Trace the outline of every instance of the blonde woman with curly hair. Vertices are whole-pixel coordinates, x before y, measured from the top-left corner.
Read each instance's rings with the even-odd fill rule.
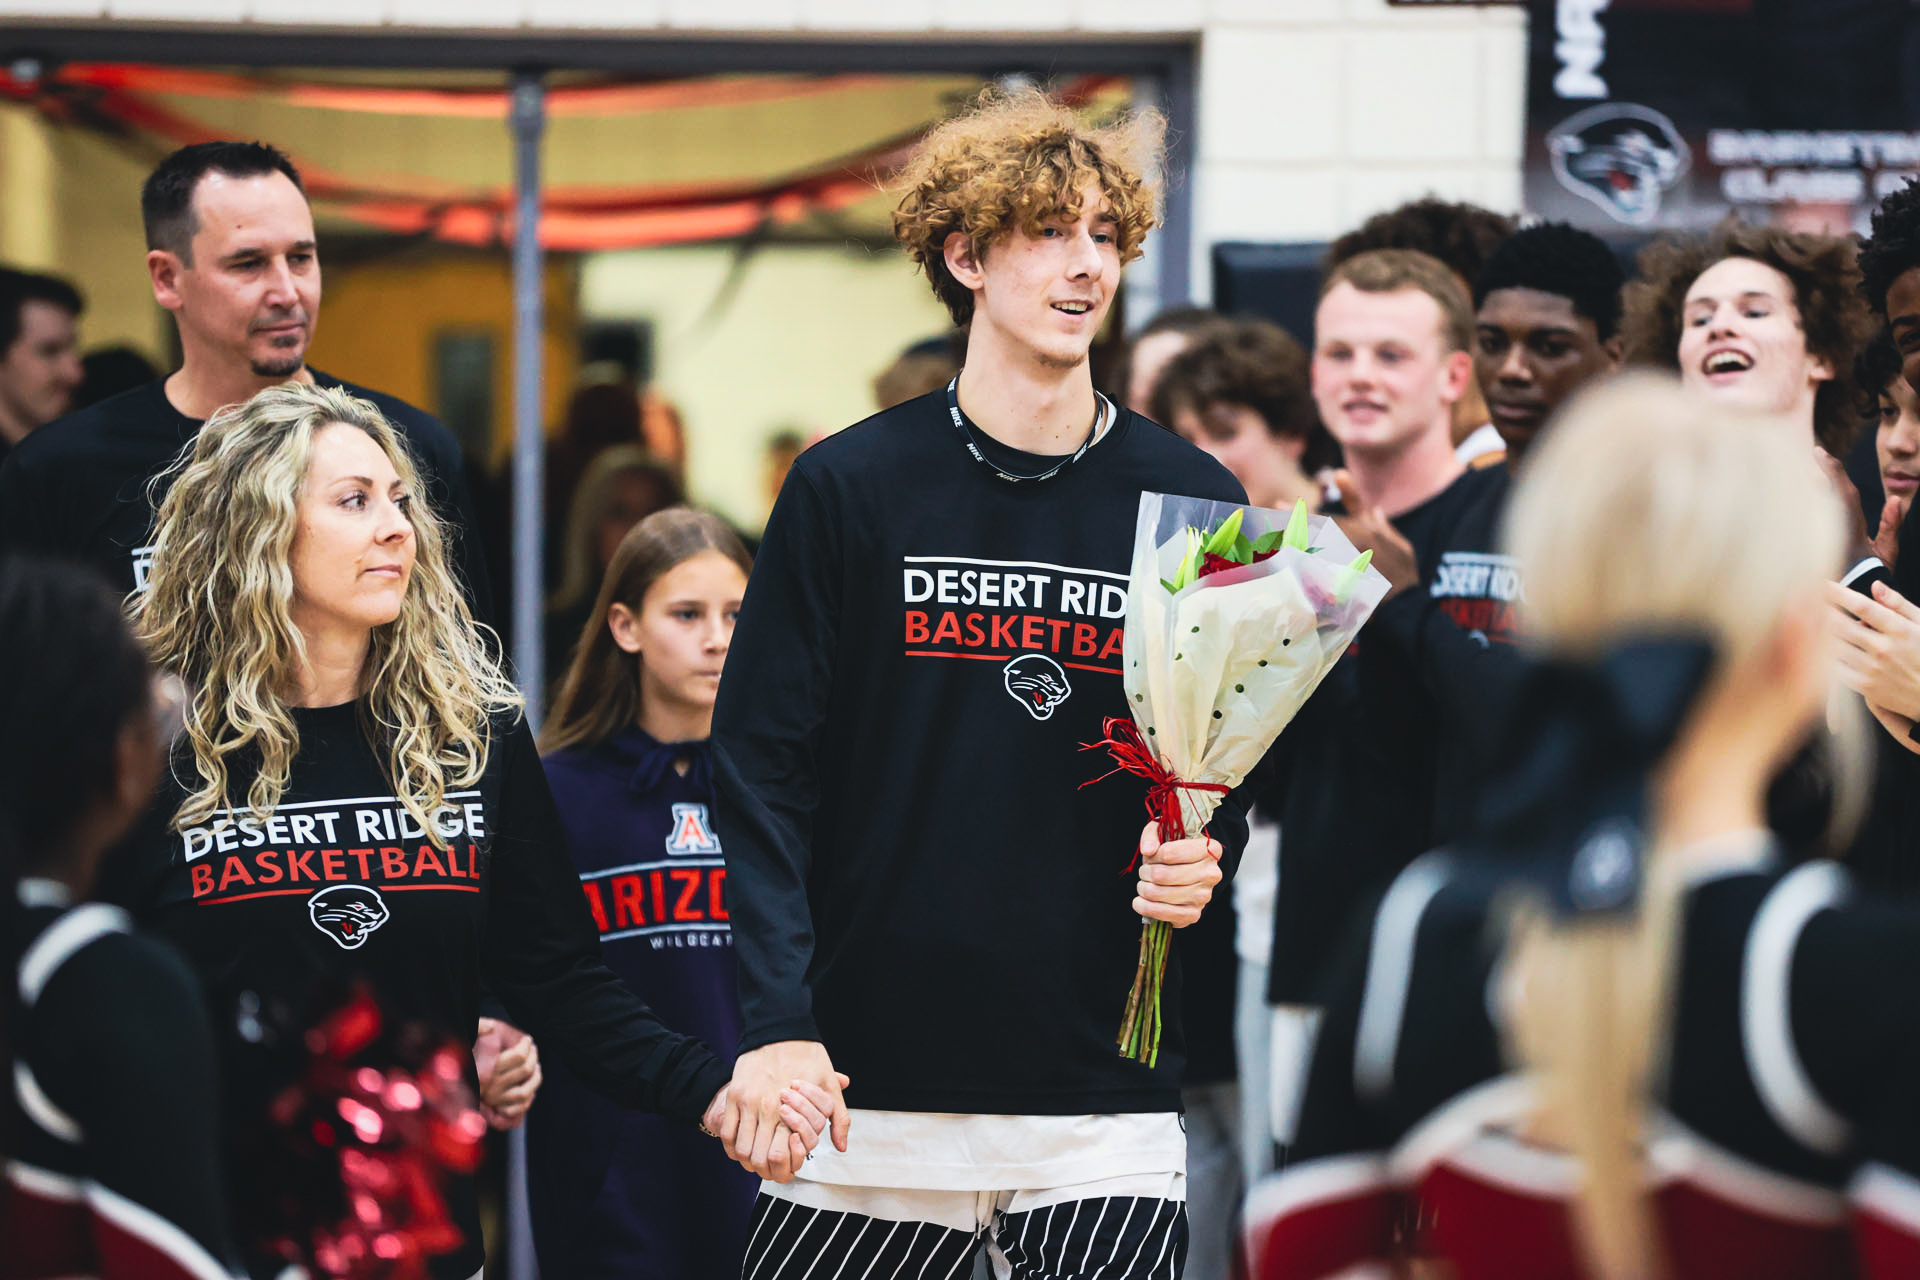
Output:
[[[626,1106],[659,1111],[693,1126],[721,1106],[728,1073],[704,1044],[671,1031],[605,967],[520,701],[448,570],[442,521],[420,497],[420,475],[392,427],[373,405],[337,390],[287,383],[214,415],[178,463],[158,514],[156,570],[133,615],[156,663],[188,686],[184,736],[171,764],[172,816],[165,833],[118,862],[119,897],[179,947],[205,978],[228,1026],[237,1008],[300,1002],[319,983],[366,980],[392,1015],[457,1035],[475,1027],[483,979],[517,1023],[591,1086]],[[465,1243],[433,1261],[436,1277],[465,1278],[480,1269],[482,1251],[473,1188],[461,1184],[451,1201]],[[522,1110],[538,1076],[524,1054],[508,1105]]]
[[[1115,779],[1080,790],[1097,768],[1080,749],[1127,708],[1119,667],[1124,585],[1140,493],[1147,488],[1241,503],[1242,486],[1197,448],[1095,393],[1087,352],[1157,215],[1150,181],[1160,123],[1150,115],[1097,126],[1036,91],[989,96],[931,133],[901,174],[895,233],[968,337],[963,370],[946,385],[821,441],[796,459],[779,495],[744,603],[715,710],[712,750],[745,1024],[733,1083],[742,1111],[721,1132],[752,1163],[783,1140],[785,1083],[798,1077],[836,1096],[833,1148],[823,1142],[791,1187],[764,1186],[745,1264],[756,1280],[869,1275],[961,1276],[984,1244],[1015,1276],[1100,1272],[1111,1280],[1177,1275],[1186,1251],[1186,1142],[1180,1119],[1180,1014],[1170,1008],[1157,1067],[1122,1059],[1113,1044],[1137,952],[1141,916],[1191,925],[1246,841],[1245,798],[1228,797],[1206,838],[1161,842],[1138,824],[1145,784]]]

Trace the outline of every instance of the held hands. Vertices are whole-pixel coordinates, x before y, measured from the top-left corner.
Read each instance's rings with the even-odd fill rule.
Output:
[[[739,1056],[731,1084],[714,1098],[704,1126],[717,1135],[732,1158],[761,1177],[781,1183],[791,1180],[823,1133],[830,1129],[835,1148],[846,1151],[851,1119],[842,1092],[851,1081],[834,1069],[822,1043],[796,1040],[768,1044]]]
[[[543,1080],[536,1044],[527,1033],[505,1022],[483,1017],[478,1020],[478,1033],[473,1049],[482,1112],[491,1127],[498,1131],[519,1128]]]
[[[1920,719],[1920,609],[1883,583],[1875,583],[1871,601],[1857,591],[1831,583],[1826,590],[1835,608],[1839,664],[1842,681],[1865,699],[1876,715],[1903,744],[1911,745],[1906,733],[1897,726]]]
[[[1182,928],[1198,921],[1215,888],[1224,877],[1218,862],[1223,853],[1219,843],[1209,838],[1192,838],[1161,843],[1157,823],[1149,822],[1143,831],[1140,843],[1139,877],[1132,908],[1141,916]]]

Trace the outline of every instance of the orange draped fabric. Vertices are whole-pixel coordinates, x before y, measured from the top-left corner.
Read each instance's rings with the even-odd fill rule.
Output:
[[[814,213],[840,211],[873,194],[933,121],[806,169],[760,181],[618,187],[550,187],[542,192],[541,241],[548,250],[583,251],[679,244],[743,237],[770,226],[791,225]],[[226,136],[157,98],[262,98],[315,109],[430,117],[506,119],[509,94],[500,88],[440,89],[323,83],[144,65],[73,63],[31,82],[18,82],[0,68],[0,96],[31,103],[56,122],[154,141],[167,149]],[[424,178],[412,183],[363,181],[295,158],[311,197],[330,212],[374,229],[476,246],[510,243],[513,232],[513,191],[507,184],[468,190]],[[866,89],[884,83],[885,76],[776,76],[695,77],[642,83],[562,84],[548,91],[548,112],[555,117],[633,115],[686,108],[766,103]],[[1083,103],[1115,79],[1089,75],[1073,83],[1062,97]]]

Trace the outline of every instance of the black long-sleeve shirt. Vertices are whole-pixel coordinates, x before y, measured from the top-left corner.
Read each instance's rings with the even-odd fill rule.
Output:
[[[38,552],[78,559],[97,569],[123,593],[143,589],[151,569],[154,515],[165,491],[150,491],[152,481],[169,467],[205,424],[178,411],[167,398],[164,378],[97,403],[34,431],[0,463],[0,549]],[[436,418],[405,402],[310,369],[317,385],[341,388],[376,405],[405,440],[422,475],[432,506],[449,528],[449,561],[462,581],[476,618],[492,622],[491,588],[455,438]]]
[[[1488,469],[1478,491],[1434,553],[1434,572],[1383,602],[1368,623],[1364,639],[1384,645],[1400,665],[1414,673],[1425,696],[1418,706],[1432,716],[1423,733],[1435,745],[1432,822],[1427,842],[1438,846],[1463,834],[1471,825],[1474,802],[1528,664],[1518,649],[1521,587],[1516,561],[1500,549],[1500,528],[1512,490],[1505,465]]]
[[[1341,658],[1278,741],[1269,765],[1283,835],[1267,995],[1273,1004],[1317,1004],[1317,984],[1351,913],[1429,846],[1436,787],[1436,721],[1430,696],[1404,654],[1375,635],[1376,620],[1369,620],[1349,654]],[[1414,546],[1421,583],[1430,588],[1439,580],[1442,550],[1450,545],[1456,525],[1501,481],[1498,470],[1466,471],[1441,492],[1395,518],[1395,525]]]
[[[1127,714],[1120,669],[1126,581],[1140,494],[1147,489],[1241,503],[1244,493],[1226,470],[1151,422],[1126,412],[1086,454],[1047,482],[1009,484],[972,459],[937,393],[896,407],[811,448],[797,460],[775,507],[734,637],[714,723],[719,832],[727,847],[746,1050],[785,1039],[818,1039],[853,1081],[848,1100],[859,1108],[976,1114],[1087,1114],[1178,1110],[1181,1051],[1177,944],[1165,981],[1165,1037],[1156,1069],[1120,1058],[1115,1044],[1141,935],[1129,866],[1144,822],[1144,783],[1126,774],[1080,789],[1113,766],[1106,753],[1079,750],[1102,737],[1102,718]],[[1244,799],[1225,801],[1211,823],[1230,870],[1245,840]],[[995,464],[1016,475],[1044,472],[1050,461],[1004,449],[975,432]]]
[[[205,979],[217,1009],[231,1009],[245,992],[299,1003],[319,980],[366,979],[394,1017],[417,1020],[465,1045],[474,1036],[482,976],[516,1023],[587,1085],[624,1106],[653,1110],[693,1125],[730,1074],[705,1045],[669,1030],[601,961],[598,937],[531,734],[522,722],[499,719],[485,775],[476,787],[448,794],[435,819],[448,847],[437,849],[396,798],[382,763],[361,727],[358,704],[293,711],[301,742],[285,792],[269,819],[257,821],[242,805],[231,823],[190,826],[113,863],[115,900],[131,903],[155,932],[175,943]],[[433,1262],[442,1280],[464,1280],[482,1263],[477,1208],[471,1186],[456,1186],[449,1205],[468,1242]],[[244,796],[248,778],[236,776],[229,795]]]

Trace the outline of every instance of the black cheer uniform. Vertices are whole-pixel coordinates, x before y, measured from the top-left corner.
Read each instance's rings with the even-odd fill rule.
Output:
[[[21,951],[14,966],[10,1116],[6,1128],[6,1186],[0,1189],[0,1277],[11,1280],[88,1276],[103,1280],[228,1280],[236,1273],[220,1150],[220,1090],[211,1030],[194,976],[169,947],[132,933],[126,912],[97,902],[70,908],[65,885],[30,878],[19,885]]]
[[[612,1101],[695,1124],[730,1073],[701,1042],[669,1030],[601,961],[599,943],[531,733],[517,717],[498,716],[486,772],[476,787],[449,793],[434,818],[447,847],[437,848],[402,806],[360,723],[358,703],[292,711],[301,741],[285,793],[269,818],[257,819],[242,805],[227,824],[210,821],[174,833],[115,863],[117,901],[133,903],[149,927],[175,943],[208,983],[218,1014],[251,994],[300,1000],[320,980],[369,980],[391,1016],[419,1021],[467,1046],[475,1035],[481,979],[548,1056]],[[436,1277],[464,1280],[480,1267],[482,1251],[473,1189],[465,1184],[451,1188],[450,1209],[467,1243],[433,1262]],[[229,795],[245,796],[248,779],[237,771]],[[190,777],[190,760],[174,767]]]
[[[1669,1274],[1695,1280],[1803,1280],[1920,1275],[1920,1100],[1911,1084],[1920,1063],[1920,1022],[1904,986],[1920,964],[1920,914],[1856,896],[1842,867],[1822,860],[1783,870],[1764,832],[1740,832],[1694,847],[1682,907],[1669,1050],[1646,1137],[1646,1186]],[[1419,859],[1389,889],[1342,970],[1315,1056],[1294,1164],[1255,1188],[1246,1214],[1256,1280],[1305,1280],[1409,1253],[1443,1257],[1463,1280],[1575,1280],[1585,1274],[1569,1211],[1579,1180],[1576,1160],[1524,1138],[1535,1090],[1502,1064],[1500,930],[1490,883],[1442,852]]]
[[[0,466],[0,550],[32,551],[82,560],[105,575],[118,591],[143,591],[152,570],[154,514],[166,492],[151,485],[195,438],[204,423],[181,413],[168,399],[163,378],[65,416],[30,434]],[[421,474],[433,508],[448,528],[448,561],[461,581],[475,615],[484,622],[492,622],[491,589],[456,439],[436,418],[399,399],[309,369],[318,386],[344,390],[375,405],[404,439]]]

